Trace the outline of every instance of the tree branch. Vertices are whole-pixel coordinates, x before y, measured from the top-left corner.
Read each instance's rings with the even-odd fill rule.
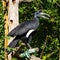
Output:
[[[60,48],[59,50],[59,60],[60,60]]]
[[[58,3],[56,3],[59,8],[60,6],[60,4]]]
[[[40,58],[41,60],[44,50],[45,49],[48,38],[48,35],[46,35],[46,37],[43,49],[41,53]]]

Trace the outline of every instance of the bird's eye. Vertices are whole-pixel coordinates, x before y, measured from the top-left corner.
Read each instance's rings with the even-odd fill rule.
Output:
[[[37,14],[39,14],[38,12]]]

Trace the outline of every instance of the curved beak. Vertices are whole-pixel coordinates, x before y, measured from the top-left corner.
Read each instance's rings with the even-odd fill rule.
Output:
[[[40,17],[47,19],[51,18],[50,17],[50,15],[42,12],[40,12]]]

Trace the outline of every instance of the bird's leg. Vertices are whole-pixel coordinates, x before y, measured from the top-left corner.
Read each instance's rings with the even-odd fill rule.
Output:
[[[29,38],[24,38],[23,43],[24,41],[27,48],[31,48],[30,44],[29,43],[31,42],[32,36],[27,37]]]
[[[32,37],[32,35],[30,35],[28,39],[28,43],[31,43]]]
[[[32,48],[28,42],[27,45],[30,49]]]
[[[26,47],[31,49],[31,47],[29,43],[25,42],[26,46]]]
[[[31,49],[32,48],[30,44],[32,39],[32,35],[30,35],[28,39],[28,41],[27,46]]]
[[[31,48],[30,44],[26,41],[25,42],[27,48]]]

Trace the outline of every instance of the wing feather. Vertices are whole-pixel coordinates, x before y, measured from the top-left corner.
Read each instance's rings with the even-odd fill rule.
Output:
[[[8,35],[10,36],[14,36],[21,35],[27,32],[28,30],[33,29],[33,22],[31,21],[27,21],[25,22],[24,22],[20,24],[16,27],[10,32],[9,33]]]

